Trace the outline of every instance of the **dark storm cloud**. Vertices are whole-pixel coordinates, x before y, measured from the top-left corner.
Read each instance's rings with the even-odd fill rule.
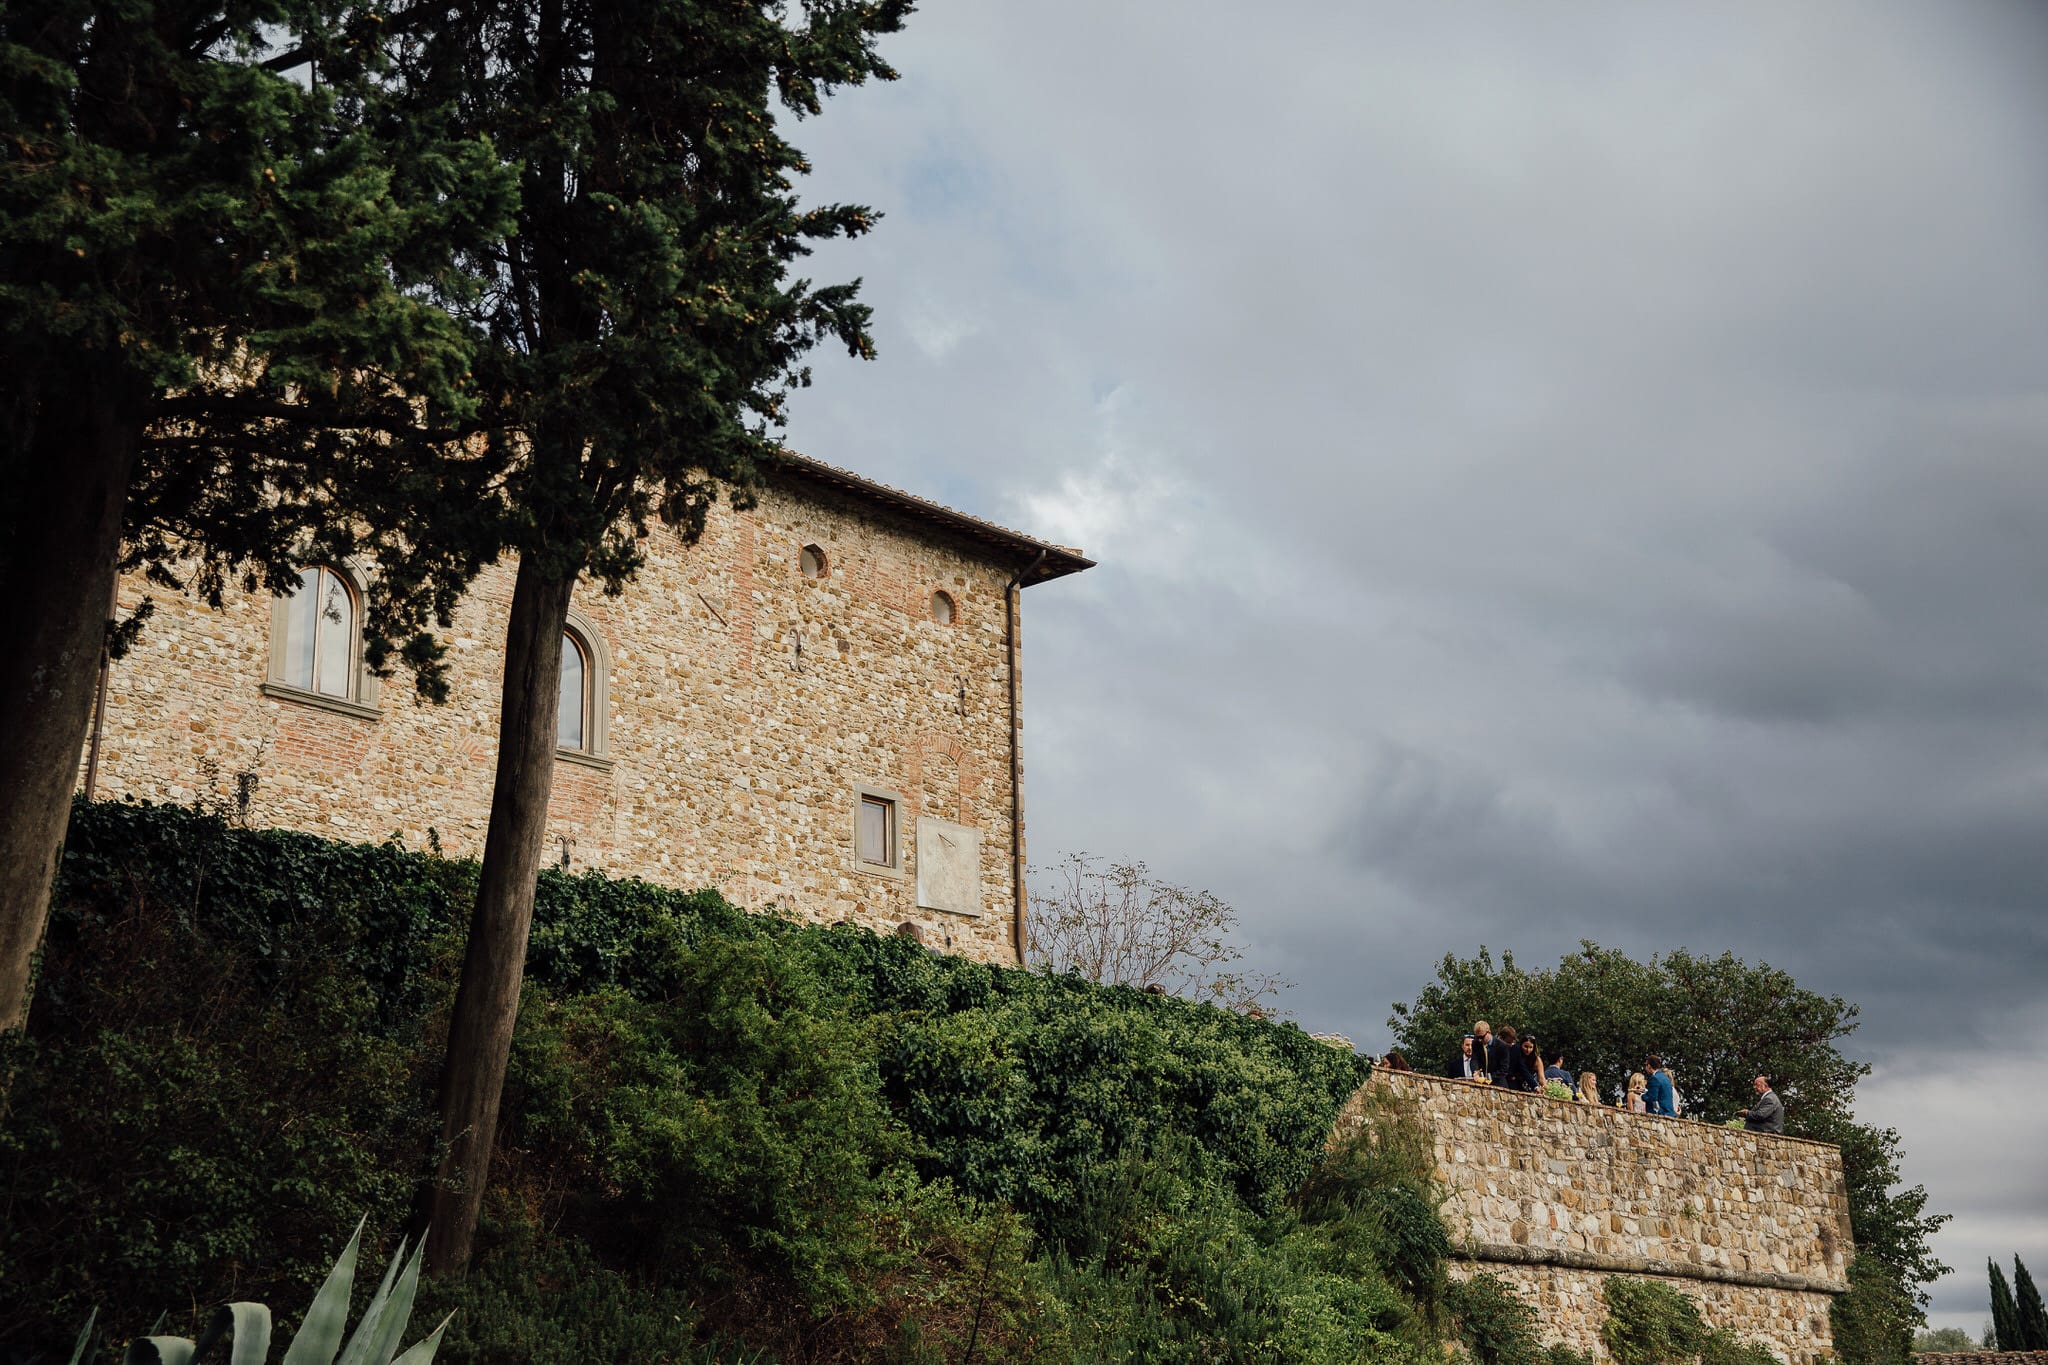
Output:
[[[1383,1047],[1388,1002],[1413,997],[1442,953],[1488,945],[1545,964],[1586,936],[1642,954],[1677,946],[1769,960],[1864,1005],[1865,1111],[1903,1131],[1909,1174],[1959,1219],[1940,1245],[1964,1273],[1939,1290],[1944,1321],[1979,1326],[1983,1254],[2048,1254],[2048,1188],[2004,1159],[2048,1121],[2048,1104],[2009,1085],[2003,1044],[2048,994],[2048,155],[2048,10],[1996,3],[1544,7],[955,0],[927,7],[890,51],[904,81],[841,96],[798,136],[819,169],[815,194],[878,204],[880,232],[814,262],[818,278],[865,275],[883,355],[873,366],[824,360],[791,437],[821,456],[1087,549],[1103,567],[1026,596],[1026,767],[1035,860],[1087,848],[1217,891],[1241,909],[1255,962],[1293,978],[1296,1015]]]

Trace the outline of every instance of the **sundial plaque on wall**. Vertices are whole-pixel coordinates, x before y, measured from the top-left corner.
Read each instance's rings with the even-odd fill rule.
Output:
[[[979,863],[981,833],[978,829],[927,816],[919,816],[916,827],[916,891],[918,907],[966,915],[981,915]]]

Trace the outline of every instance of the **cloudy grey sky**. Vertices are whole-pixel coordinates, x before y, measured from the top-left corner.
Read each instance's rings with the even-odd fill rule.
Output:
[[[1543,964],[1588,937],[1642,954],[1677,945],[1768,960],[1865,1006],[1853,1050],[1876,1065],[1861,1112],[1903,1131],[1910,1177],[1954,1214],[1934,1321],[1976,1330],[1985,1319],[1984,1256],[2018,1251],[2048,1271],[2048,1096],[2034,1083],[2048,965],[2048,8],[2025,3],[1568,5],[1150,0],[932,0],[888,51],[903,81],[841,96],[798,136],[818,167],[811,193],[873,203],[887,214],[878,235],[819,259],[819,276],[864,275],[883,354],[873,365],[826,361],[790,432],[799,449],[1089,551],[1102,567],[1026,595],[1026,754],[1034,862],[1078,849],[1137,860],[1239,906],[1255,962],[1299,982],[1286,1003],[1303,1022],[1384,1047],[1389,1002],[1412,997],[1442,953],[1486,944]]]

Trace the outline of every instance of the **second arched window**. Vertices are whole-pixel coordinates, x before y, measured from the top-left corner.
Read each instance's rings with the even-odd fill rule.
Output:
[[[574,632],[565,632],[563,637],[560,680],[561,686],[558,708],[558,745],[563,748],[586,752],[590,750],[591,668],[586,648]]]

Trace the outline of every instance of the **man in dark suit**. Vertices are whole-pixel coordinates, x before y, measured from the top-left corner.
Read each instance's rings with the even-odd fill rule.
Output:
[[[1458,1053],[1454,1054],[1447,1066],[1445,1073],[1450,1078],[1471,1080],[1474,1075],[1485,1072],[1484,1055],[1476,1055],[1475,1034],[1467,1034],[1462,1038]]]
[[[1502,1030],[1490,1038],[1487,1045],[1488,1072],[1494,1085],[1510,1085],[1514,1072],[1514,1059],[1517,1041],[1517,1031],[1511,1026],[1503,1026]]]
[[[1767,1076],[1759,1075],[1754,1078],[1753,1087],[1759,1099],[1750,1107],[1740,1112],[1747,1130],[1782,1134],[1784,1130],[1784,1106],[1772,1090]]]

